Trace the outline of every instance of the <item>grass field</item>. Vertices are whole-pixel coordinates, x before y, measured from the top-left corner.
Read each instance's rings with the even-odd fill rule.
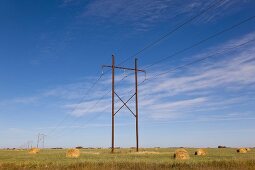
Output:
[[[142,153],[136,153],[130,149],[116,149],[116,154],[111,154],[109,149],[82,149],[80,158],[66,158],[65,156],[66,150],[54,150],[46,149],[35,155],[31,155],[25,150],[21,151],[9,150],[0,150],[0,169],[15,169],[19,170],[24,169],[52,169],[56,170],[71,169],[111,169],[144,169],[148,170],[157,169],[201,169],[212,170],[216,169],[218,170],[222,169],[255,170],[255,149],[253,149],[249,152],[245,154],[236,153],[236,149],[232,148],[219,149],[215,148],[207,149],[208,155],[202,157],[193,155],[196,149],[192,148],[187,149],[191,158],[187,160],[178,161],[173,158],[175,148],[161,148],[157,149],[141,149]]]

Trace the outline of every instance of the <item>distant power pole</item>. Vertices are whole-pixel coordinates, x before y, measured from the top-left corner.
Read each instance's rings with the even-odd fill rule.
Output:
[[[33,141],[28,141],[27,144],[27,149],[29,149],[33,147],[32,144],[33,146]]]
[[[37,136],[37,147],[38,149],[41,142],[42,144],[42,148],[44,148],[44,144],[46,135],[44,134],[40,134],[40,132]]]
[[[138,126],[138,72],[142,72],[146,73],[146,71],[145,70],[141,70],[137,68],[137,57],[135,60],[135,68],[129,68],[117,66],[115,66],[115,58],[113,54],[112,57],[112,64],[111,66],[107,65],[103,65],[102,67],[108,67],[112,69],[112,143],[111,150],[113,154],[114,150],[114,116],[125,106],[133,115],[136,119],[136,150],[138,153],[139,145]],[[135,72],[135,92],[125,103],[122,99],[115,91],[115,69],[130,70]],[[136,106],[135,113],[131,110],[127,104],[135,95]],[[115,113],[115,108],[114,104],[115,100],[114,101],[115,94],[123,104]]]
[[[45,146],[45,139],[46,135],[45,134],[41,134],[42,136],[42,148],[46,147]]]
[[[39,148],[40,136],[40,132],[37,136],[37,148]]]

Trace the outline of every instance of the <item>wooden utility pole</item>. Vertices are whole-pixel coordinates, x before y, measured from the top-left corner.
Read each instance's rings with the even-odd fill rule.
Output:
[[[112,144],[111,151],[113,154],[114,150],[114,116],[115,112],[114,107],[114,101],[115,103],[114,99],[115,95],[114,96],[115,90],[115,86],[114,88],[115,82],[115,78],[114,80],[115,76],[115,71],[114,73],[115,69],[115,58],[113,54],[112,57]]]
[[[39,133],[37,137],[37,149],[39,147],[40,137],[41,134]]]
[[[113,54],[112,57],[112,64],[111,66],[107,65],[103,65],[102,67],[107,67],[112,69],[112,141],[111,152],[114,153],[114,117],[124,106],[128,108],[128,109],[133,115],[136,119],[136,149],[137,153],[139,149],[139,135],[138,130],[139,132],[138,125],[138,72],[143,72],[146,74],[145,70],[142,70],[138,69],[137,63],[137,59],[135,59],[135,68],[129,68],[117,66],[115,66],[115,58]],[[122,99],[115,91],[115,69],[130,70],[135,72],[135,92],[125,103]],[[127,104],[135,95],[136,106],[135,104],[135,113],[131,110]],[[115,94],[118,98],[123,104],[115,113],[115,105],[114,107],[115,99],[114,101]]]
[[[46,135],[45,134],[41,134],[42,136],[42,148],[46,147],[45,146],[45,139]]]
[[[136,117],[135,115],[136,119],[136,151],[138,152],[139,145],[138,134],[138,77],[137,73],[138,75],[137,64],[137,57],[135,60],[135,92],[136,96],[135,94],[136,98]]]

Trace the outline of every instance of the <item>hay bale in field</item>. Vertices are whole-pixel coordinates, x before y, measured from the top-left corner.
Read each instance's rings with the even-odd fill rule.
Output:
[[[202,149],[198,149],[195,151],[195,155],[201,156],[205,156],[207,154],[206,150]]]
[[[236,150],[238,151],[236,152],[241,153],[247,153],[247,152],[246,148],[240,148]]]
[[[245,148],[247,152],[248,150],[248,152],[252,150],[249,148]]]
[[[38,148],[31,148],[28,153],[31,154],[35,154],[39,153],[40,149]]]
[[[66,153],[66,157],[73,158],[78,158],[80,155],[80,151],[77,149],[69,149]]]
[[[178,160],[186,160],[190,158],[188,152],[184,149],[177,149],[174,154],[174,158]]]

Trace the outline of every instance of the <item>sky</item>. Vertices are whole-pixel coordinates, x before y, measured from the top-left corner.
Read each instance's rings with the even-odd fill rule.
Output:
[[[255,135],[255,94],[255,2],[251,0],[211,0],[207,1],[193,0],[48,0],[1,0],[0,5],[0,109],[0,147],[26,147],[29,141],[35,146],[38,133],[45,133],[45,147],[111,147],[111,71],[107,68],[102,69],[102,64],[111,65],[112,53],[115,57],[116,65],[126,67],[134,67],[134,59],[138,58],[138,68],[146,70],[146,76],[142,73],[138,73],[139,107],[139,146],[144,147],[215,147],[222,145],[233,147],[254,147]],[[130,147],[135,146],[135,118],[125,106],[115,117],[115,146],[124,147]],[[134,92],[134,73],[127,70],[116,70],[115,89],[119,96],[126,102]],[[122,102],[115,97],[115,112],[122,106]],[[135,101],[133,97],[128,103],[131,110],[135,111]]]

